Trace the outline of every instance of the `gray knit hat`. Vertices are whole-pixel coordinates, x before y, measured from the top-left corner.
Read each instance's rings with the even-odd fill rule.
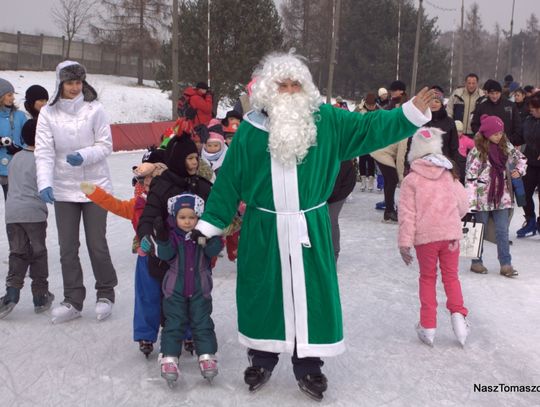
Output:
[[[8,81],[4,79],[0,78],[0,98],[1,98],[8,93],[14,93],[15,91],[13,85]]]

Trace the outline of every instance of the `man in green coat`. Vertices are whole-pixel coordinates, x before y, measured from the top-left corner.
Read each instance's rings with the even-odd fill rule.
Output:
[[[327,387],[326,377],[321,373],[321,357],[338,355],[345,350],[338,284],[331,237],[331,226],[326,202],[331,194],[342,161],[369,153],[412,135],[418,127],[430,120],[428,105],[434,94],[425,88],[410,102],[398,109],[361,115],[324,104],[307,67],[300,58],[292,54],[272,54],[264,59],[261,67],[255,71],[251,97],[253,110],[247,113],[234,138],[212,190],[204,213],[193,237],[219,235],[231,221],[241,200],[246,203],[238,252],[236,296],[237,300],[239,341],[247,347],[251,365],[245,372],[245,381],[254,392],[268,380],[281,352],[291,353],[294,373],[301,390],[310,397],[321,400]]]

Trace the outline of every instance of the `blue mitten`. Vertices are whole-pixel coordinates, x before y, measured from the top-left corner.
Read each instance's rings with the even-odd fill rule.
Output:
[[[55,200],[52,187],[47,187],[40,191],[39,192],[39,193],[41,200],[45,202],[45,203],[52,204]]]
[[[70,165],[75,166],[80,166],[83,162],[84,160],[80,153],[77,152],[77,153],[68,154],[66,158],[66,160]]]

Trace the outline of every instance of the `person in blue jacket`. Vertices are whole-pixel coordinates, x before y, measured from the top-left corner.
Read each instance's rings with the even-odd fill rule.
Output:
[[[15,103],[15,91],[13,85],[7,80],[0,78],[0,181],[4,194],[4,198],[7,199],[8,185],[8,181],[7,177],[8,173],[7,167],[12,158],[15,153],[21,150],[24,144],[21,137],[21,131],[23,126],[27,119],[24,113],[18,109]]]

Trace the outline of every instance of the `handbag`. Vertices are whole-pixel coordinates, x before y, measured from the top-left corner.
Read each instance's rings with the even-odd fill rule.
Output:
[[[472,220],[468,220],[463,223],[463,229],[462,227],[463,236],[460,242],[460,257],[465,258],[476,259],[480,258],[482,251],[484,235],[484,224],[476,221],[477,220],[472,216]]]

